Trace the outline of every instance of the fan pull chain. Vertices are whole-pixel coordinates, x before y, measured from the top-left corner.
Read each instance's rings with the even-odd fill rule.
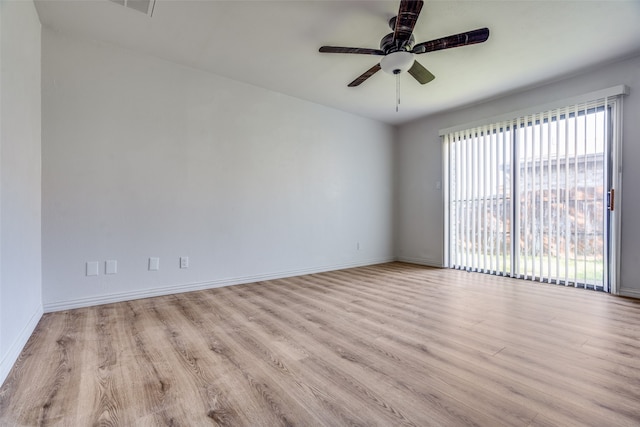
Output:
[[[394,71],[394,72],[396,76],[396,112],[400,111],[399,110],[400,98],[400,74],[399,70]]]

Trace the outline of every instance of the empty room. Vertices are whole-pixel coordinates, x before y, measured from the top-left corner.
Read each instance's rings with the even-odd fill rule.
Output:
[[[0,0],[0,426],[279,426],[465,426],[640,426],[640,196],[640,1],[543,1],[121,0]]]

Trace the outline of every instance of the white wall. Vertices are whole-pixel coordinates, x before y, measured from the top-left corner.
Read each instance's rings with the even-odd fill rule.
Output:
[[[637,278],[636,266],[640,264],[640,224],[637,220],[640,215],[640,191],[637,185],[640,180],[640,119],[640,56],[630,59],[611,64],[550,84],[456,111],[444,113],[419,120],[403,126],[399,129],[398,144],[398,164],[402,166],[398,171],[397,253],[399,258],[431,265],[442,265],[443,255],[443,206],[442,191],[436,188],[436,183],[442,180],[442,153],[439,130],[563,99],[622,84],[629,85],[632,93],[624,99],[623,146],[623,177],[622,196],[615,199],[622,204],[621,275],[619,285],[622,294],[640,297],[640,282]]]
[[[157,294],[393,260],[393,127],[106,44],[76,39],[43,29],[43,152],[43,296],[45,311]],[[85,277],[85,262],[100,261],[100,276]],[[118,274],[105,276],[104,261],[118,260]],[[147,270],[148,257],[160,257],[160,271]],[[179,269],[179,256],[189,256],[190,268]]]
[[[4,381],[11,368],[42,314],[41,289],[41,177],[40,54],[40,23],[32,1],[1,1],[0,6],[0,37],[1,41],[0,104],[0,384]]]

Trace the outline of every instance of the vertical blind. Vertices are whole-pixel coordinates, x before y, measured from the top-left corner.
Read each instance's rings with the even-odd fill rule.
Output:
[[[609,181],[612,103],[617,97],[605,98],[510,119],[491,124],[444,134],[446,176],[448,267],[562,284],[607,290],[607,194]]]

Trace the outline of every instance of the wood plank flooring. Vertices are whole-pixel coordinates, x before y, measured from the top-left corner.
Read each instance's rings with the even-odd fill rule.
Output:
[[[640,426],[640,301],[589,291],[445,269],[434,269],[402,263],[392,263],[45,314],[0,391],[0,426],[90,426],[94,425],[143,426],[339,426],[343,425],[382,426]]]

